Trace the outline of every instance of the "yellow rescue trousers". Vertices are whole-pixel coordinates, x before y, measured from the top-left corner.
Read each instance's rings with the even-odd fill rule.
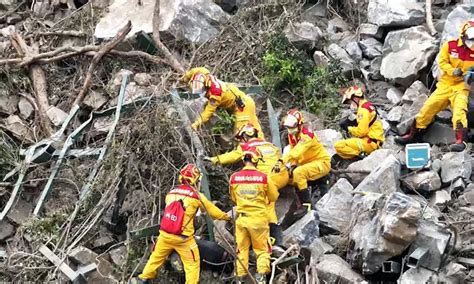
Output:
[[[369,154],[376,150],[380,148],[379,144],[373,140],[367,137],[363,138],[351,138],[343,140],[336,141],[334,145],[337,155],[344,159],[349,159],[360,156],[362,153]]]
[[[256,108],[254,100],[249,96],[247,95],[242,97],[243,102],[245,106],[242,110],[236,109],[234,112],[235,117],[234,130],[234,134],[244,125],[249,123],[253,125],[258,131],[258,137],[264,139],[264,134],[261,127],[259,120],[256,114]]]
[[[273,172],[268,173],[268,174],[270,181],[274,183],[278,190],[282,189],[284,187],[288,184],[289,180],[289,176],[288,172],[285,167],[285,169],[281,169],[281,171],[277,173]],[[273,224],[277,224],[278,222],[278,218],[276,213],[275,206],[276,202],[270,202],[269,207],[270,212],[269,213],[269,223]]]
[[[329,160],[316,160],[296,167],[293,171],[292,180],[289,182],[299,190],[303,190],[308,188],[308,181],[312,181],[317,180],[329,174],[331,168]]]
[[[437,89],[433,92],[416,116],[416,128],[425,130],[432,121],[435,115],[442,110],[450,106],[452,111],[452,120],[453,128],[456,129],[458,123],[461,123],[463,128],[467,128],[468,125],[466,116],[468,107],[469,90],[466,87],[463,81],[454,85],[449,85],[440,81],[437,85]]]
[[[236,261],[237,265],[237,277],[243,277],[247,275],[249,259],[249,249],[251,245],[256,256],[257,264],[257,272],[263,274],[268,274],[270,271],[270,263],[271,247],[269,233],[269,225],[267,216],[254,216],[238,213],[239,215],[236,221],[236,230],[235,228],[237,251],[237,256],[241,261]]]
[[[175,250],[179,255],[184,267],[186,279],[186,284],[197,283],[199,282],[200,268],[200,257],[198,247],[194,238],[194,236],[187,237],[174,235],[161,231],[160,232],[155,247],[144,269],[142,274],[139,275],[139,278],[144,280],[149,279],[154,279],[156,276],[158,271],[170,254]]]

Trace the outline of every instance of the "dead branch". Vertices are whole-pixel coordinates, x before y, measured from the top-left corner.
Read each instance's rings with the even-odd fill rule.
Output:
[[[131,21],[128,21],[126,25],[122,28],[119,31],[113,39],[102,46],[94,56],[88,69],[84,83],[79,93],[74,102],[74,104],[79,104],[83,101],[89,90],[92,84],[92,79],[93,73],[97,65],[104,55],[111,51],[113,49],[121,42],[125,39],[126,35],[131,31]]]
[[[432,1],[430,0],[426,0],[426,6],[425,4],[426,14],[426,23],[431,35],[433,36],[437,34],[437,32],[435,28],[433,23],[432,10]]]
[[[183,66],[164,44],[161,41],[159,32],[160,32],[159,26],[160,18],[159,16],[160,12],[160,0],[156,0],[154,10],[152,23],[153,27],[153,39],[157,48],[163,53],[165,58],[168,62],[170,66],[178,72],[183,74],[185,70]]]
[[[0,23],[2,23],[7,20],[8,17],[14,13],[22,6],[27,2],[25,1],[23,1],[17,5],[14,9],[7,12],[0,16]]]
[[[87,35],[86,33],[78,31],[71,30],[67,30],[65,31],[57,31],[41,32],[33,34],[26,36],[26,38],[30,38],[40,36],[59,36],[78,37],[86,37]]]
[[[37,109],[36,113],[37,113],[42,131],[43,131],[45,136],[49,137],[53,132],[51,124],[49,119],[46,113],[49,108],[49,103],[48,101],[46,77],[45,73],[41,67],[37,65],[29,65],[29,71],[31,80],[32,80],[36,103]],[[22,37],[17,33],[15,32],[11,34],[10,40],[12,44],[17,51],[20,56],[30,57],[34,55]]]

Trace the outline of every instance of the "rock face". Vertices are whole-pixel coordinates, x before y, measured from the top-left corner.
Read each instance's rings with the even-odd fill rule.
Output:
[[[15,231],[15,229],[11,224],[6,221],[1,221],[0,224],[0,241],[3,242],[8,238],[14,235]]]
[[[379,0],[370,0],[368,7],[368,21],[379,26],[386,27],[391,27],[395,26],[400,27],[406,27],[419,25],[425,22],[425,16],[423,4],[405,0],[401,1]]]
[[[373,38],[368,38],[359,42],[359,45],[362,51],[364,57],[370,59],[374,59],[374,58],[382,55],[382,53],[383,45],[377,40]]]
[[[383,30],[378,26],[374,24],[366,23],[364,23],[359,26],[359,34],[362,39],[370,38],[374,38],[378,40],[381,40],[383,36]]]
[[[338,45],[334,43],[327,48],[327,54],[332,58],[339,61],[343,72],[347,75],[351,74],[352,72],[357,71],[357,66],[356,68],[355,62],[343,48]]]
[[[218,25],[227,21],[230,17],[220,7],[211,0],[167,0],[161,1],[160,14],[160,34],[165,37],[170,37],[176,40],[183,40],[195,43],[202,43],[216,36],[219,32]],[[107,13],[100,20],[96,27],[94,36],[100,39],[105,39],[112,38],[117,32],[129,19],[132,23],[132,31],[127,35],[131,37],[141,31],[148,33],[153,33],[152,22],[154,6],[155,1],[151,0],[143,0],[140,5],[136,2],[131,2],[127,0],[115,0],[109,7]]]
[[[364,281],[364,278],[359,274],[352,270],[351,266],[339,256],[334,254],[329,254],[321,257],[320,262],[316,266],[316,271],[318,272],[318,276],[319,280],[323,283],[339,283],[343,284],[358,283]]]
[[[355,162],[348,166],[348,171],[365,171],[368,173],[352,173],[348,174],[350,180],[353,185],[358,185],[368,174],[374,170],[385,160],[390,156],[395,156],[397,155],[395,151],[388,149],[380,149],[373,152],[368,156],[362,160]]]
[[[355,191],[388,194],[399,190],[400,167],[401,167],[400,163],[393,155],[388,157],[374,170],[356,187]]]
[[[302,218],[296,222],[291,226],[283,232],[283,244],[288,247],[292,244],[298,244],[303,247],[307,247],[310,246],[314,239],[319,238],[319,221],[318,214],[315,210],[311,210]]]
[[[415,240],[417,234],[418,220],[421,216],[421,206],[416,200],[402,193],[391,193],[385,200],[382,195],[376,194],[371,194],[355,197],[352,207],[353,224],[355,224],[351,231],[350,236],[351,241],[354,245],[349,249],[347,257],[355,268],[362,270],[364,274],[372,274],[376,272],[381,268],[383,261],[400,254]]]
[[[323,196],[317,203],[316,207],[319,214],[321,224],[342,233],[346,232],[350,224],[352,200],[353,187],[346,179],[342,178],[337,181],[337,183],[332,186],[328,193]]]
[[[449,183],[461,178],[469,179],[471,175],[472,171],[471,156],[466,152],[449,152],[444,154],[442,158],[441,174],[442,182],[445,183]]]
[[[336,152],[334,148],[334,143],[339,140],[343,139],[343,137],[341,133],[335,130],[331,129],[323,129],[325,130],[315,131],[318,138],[320,142],[321,142],[328,152],[330,156],[334,155]]]
[[[409,86],[417,77],[420,70],[424,69],[435,54],[436,50],[436,45],[435,38],[432,37],[423,26],[418,26],[400,30],[389,32],[385,40],[383,48],[383,57],[381,67],[381,73],[386,79],[393,80],[405,86]]]
[[[302,49],[309,50],[313,49],[322,36],[322,32],[319,28],[308,22],[296,23],[290,23],[285,27],[284,32],[286,38],[298,48]]]

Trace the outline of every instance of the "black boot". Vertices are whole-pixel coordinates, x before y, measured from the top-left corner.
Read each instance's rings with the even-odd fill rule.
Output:
[[[298,188],[296,193],[300,202],[299,206],[295,212],[294,213],[295,218],[298,219],[302,217],[309,211],[312,209],[311,199],[311,195],[308,189],[304,189],[300,190],[299,191]]]
[[[457,125],[456,134],[456,140],[455,144],[450,145],[449,149],[453,152],[460,152],[464,151],[467,145],[466,143],[467,139],[468,130],[467,128],[463,128],[461,124],[459,124]]]
[[[146,279],[136,278],[138,284],[151,284],[151,280]]]
[[[281,228],[278,224],[272,223],[270,225],[270,235],[272,242],[272,256],[277,257],[281,256],[285,251],[282,244],[282,230]]]
[[[416,120],[412,125],[409,130],[405,135],[395,137],[395,142],[399,144],[404,145],[411,143],[417,142],[420,140],[424,133],[424,128],[423,130],[418,128],[416,128]]]

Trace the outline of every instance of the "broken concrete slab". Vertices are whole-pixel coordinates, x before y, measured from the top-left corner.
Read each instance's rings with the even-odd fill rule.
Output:
[[[471,156],[465,151],[463,152],[449,152],[443,155],[442,159],[441,176],[443,183],[449,183],[459,178],[469,179],[471,175],[472,171]]]
[[[78,264],[85,265],[96,262],[96,258],[98,257],[98,254],[87,248],[83,246],[79,246],[75,248],[68,254],[69,258]]]
[[[350,181],[352,185],[356,186],[361,183],[361,182],[368,174],[374,170],[386,159],[391,155],[396,157],[397,153],[393,150],[389,149],[380,149],[373,152],[368,156],[363,159],[364,160],[357,161],[348,166],[347,171],[363,171],[368,173],[349,173],[348,176]]]
[[[0,221],[0,242],[3,242],[10,237],[14,235],[15,231],[15,227],[8,222],[6,221]]]
[[[323,196],[316,204],[316,208],[319,214],[320,222],[321,222],[320,226],[324,225],[341,233],[345,233],[349,228],[351,217],[352,196],[353,186],[345,179],[341,177],[331,188],[328,193]]]
[[[319,280],[323,283],[337,283],[346,284],[363,282],[364,278],[359,274],[353,270],[347,262],[337,255],[333,254],[325,255],[321,257],[319,262],[316,266],[316,272],[317,270]]]
[[[117,248],[114,249],[109,252],[110,260],[111,258],[112,263],[116,265],[117,267],[122,268],[126,261],[127,253],[127,249],[126,247],[122,245]]]
[[[298,244],[302,247],[309,247],[315,238],[319,237],[319,219],[318,214],[315,210],[311,210],[303,217],[283,232],[283,243],[287,248],[293,244]]]
[[[437,122],[433,122],[428,128],[423,136],[422,140],[433,145],[448,145],[452,144],[456,142],[455,132],[450,124],[449,125]]]
[[[355,189],[355,191],[362,192],[371,192],[376,193],[389,194],[394,192],[399,191],[399,181],[400,177],[401,165],[399,161],[392,155],[390,155],[380,163],[380,165],[371,172]]]
[[[441,187],[441,180],[437,172],[431,170],[427,171],[423,171],[416,173],[411,174],[402,178],[404,184],[411,190],[430,192],[439,190]]]
[[[316,131],[315,132],[320,142],[325,148],[328,152],[330,156],[332,156],[337,153],[336,152],[334,145],[336,141],[343,139],[343,137],[341,133],[340,132],[333,129],[326,129],[322,130]]]

